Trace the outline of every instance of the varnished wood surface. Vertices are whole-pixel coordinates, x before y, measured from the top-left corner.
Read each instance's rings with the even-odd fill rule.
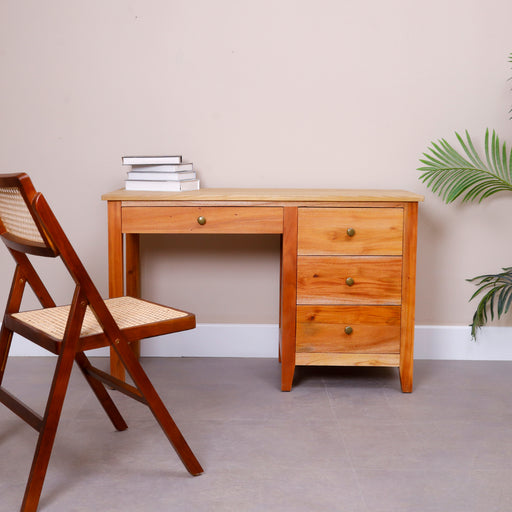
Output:
[[[297,268],[297,304],[373,304],[388,305],[401,303],[401,278],[402,258],[397,256],[386,257],[345,256],[299,256]],[[350,287],[345,281],[351,277],[355,283]]]
[[[118,202],[108,202],[108,257],[109,279],[109,297],[113,298],[122,296],[124,293],[124,274],[123,241],[123,235],[121,231],[121,204]],[[125,379],[125,369],[113,348],[110,348],[110,361],[111,373],[118,378]]]
[[[162,207],[155,206],[150,208],[146,207],[136,207],[122,208],[122,229],[124,233],[175,233],[256,234],[260,233],[267,234],[278,234],[283,232],[283,208],[279,207],[196,207],[192,206]],[[204,220],[204,224],[199,223],[200,218]]]
[[[280,303],[281,307],[280,312],[280,321],[281,325],[280,334],[280,355],[282,368],[281,375],[281,391],[290,391],[292,386],[296,361],[296,346],[295,342],[296,330],[296,288],[297,266],[297,217],[298,213],[296,207],[286,207],[284,210],[284,231],[282,237]]]
[[[300,305],[297,308],[297,352],[362,353],[399,353],[400,347],[400,322],[401,310],[400,306],[323,306]],[[344,330],[348,327],[352,330],[348,333]]]
[[[110,272],[109,277],[109,297],[115,297],[122,296],[124,292],[123,285],[123,243],[122,234],[120,229],[121,223],[121,207],[119,203],[114,202],[108,204],[108,248],[109,268]]]
[[[140,264],[140,238],[139,234],[127,234],[125,238],[126,246],[125,252],[126,260],[126,295],[137,298],[141,297]],[[140,340],[131,342],[130,346],[138,358],[141,354],[141,347]],[[116,354],[112,349],[111,354],[111,360],[115,361],[118,359]]]
[[[295,365],[348,365],[399,366],[403,392],[412,389],[412,353],[414,329],[414,295],[417,207],[423,196],[403,190],[339,189],[255,189],[225,188],[183,192],[144,192],[120,190],[103,195],[102,199],[121,209],[121,218],[112,220],[114,239],[127,235],[127,261],[136,261],[137,255],[128,252],[129,238],[140,233],[281,233],[280,337],[281,390],[291,391]],[[353,337],[344,337],[342,321],[306,321],[302,315],[309,307],[322,308],[324,320],[336,308],[354,308],[352,322],[356,328]],[[140,283],[136,264],[127,269],[127,280]],[[111,275],[116,281],[122,261],[116,258]],[[388,308],[388,318],[375,321]],[[206,225],[197,223],[198,216],[206,217]],[[353,287],[345,284],[348,277],[355,279]],[[338,343],[340,335],[346,342],[341,349]],[[356,231],[351,237],[346,231],[349,227]],[[117,252],[120,245],[116,242],[112,248]]]
[[[104,194],[101,199],[109,201],[175,201],[200,202],[205,201],[209,203],[217,201],[222,202],[279,202],[327,202],[331,201],[336,202],[353,201],[414,202],[423,201],[424,196],[402,190],[342,189],[317,189],[275,188],[206,188],[195,191],[183,192],[172,192],[152,191],[148,192],[130,191],[123,189]]]
[[[413,370],[414,364],[413,360],[414,344],[415,300],[417,237],[418,203],[410,203],[405,209],[404,236],[408,243],[404,246],[403,263],[402,298],[401,345],[400,354],[400,376],[402,392],[412,392],[413,384]]]
[[[329,366],[379,366],[398,367],[400,358],[399,354],[350,354],[322,353],[296,353],[296,365]]]
[[[299,208],[299,217],[298,254],[303,255],[402,255],[403,228],[403,208],[340,208]],[[349,229],[353,230],[352,237],[348,233]]]
[[[331,207],[299,207],[298,236],[296,365],[340,365],[399,366],[402,391],[409,393],[412,389],[413,362],[415,258],[418,202],[380,203],[340,203]],[[347,286],[346,278],[353,278],[353,286]]]

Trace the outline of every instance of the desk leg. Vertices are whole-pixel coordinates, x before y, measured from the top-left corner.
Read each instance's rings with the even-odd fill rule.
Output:
[[[123,237],[121,227],[121,201],[108,201],[108,257],[109,279],[109,297],[112,298],[123,296],[124,292],[123,247]],[[117,355],[112,348],[110,351],[110,360],[111,374],[119,379],[124,380],[125,374],[125,369]]]
[[[131,297],[140,298],[141,296],[140,273],[140,234],[125,234],[126,252],[126,294]],[[137,357],[140,357],[140,341],[135,341],[131,343],[131,347]]]
[[[282,391],[291,391],[295,368],[296,338],[296,291],[297,269],[297,225],[298,207],[284,207],[284,225],[282,242],[281,265],[281,301],[280,319],[281,327],[280,350],[281,368],[282,372],[281,381],[281,387]]]
[[[403,392],[411,392],[413,387],[413,363],[414,329],[415,293],[416,263],[417,235],[417,227],[418,203],[407,203],[404,207],[404,242],[402,293],[403,300],[401,326],[400,369],[400,375],[401,387]]]

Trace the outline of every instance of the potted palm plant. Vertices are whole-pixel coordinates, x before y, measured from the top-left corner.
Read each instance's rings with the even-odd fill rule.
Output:
[[[457,150],[444,139],[431,144],[421,161],[422,167],[417,169],[422,172],[419,178],[433,192],[440,196],[444,202],[451,203],[459,199],[463,202],[479,202],[503,191],[512,192],[512,149],[508,149],[505,142],[501,143],[497,134],[493,131],[491,136],[488,129],[485,135],[484,150],[485,156],[478,153],[468,132],[465,133],[465,138],[455,133],[461,148]],[[470,299],[480,298],[471,323],[471,335],[475,340],[478,329],[487,323],[488,319],[499,318],[510,310],[512,303],[512,267],[504,267],[500,273],[481,275],[467,280],[475,283],[477,289]],[[508,59],[512,64],[512,52]]]

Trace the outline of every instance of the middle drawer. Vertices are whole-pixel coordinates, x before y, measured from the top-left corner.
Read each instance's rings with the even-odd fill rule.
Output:
[[[397,256],[379,257],[357,256],[300,256],[298,260],[297,275],[297,304],[371,304],[380,305],[389,304],[399,305],[401,301],[401,280],[402,258]]]

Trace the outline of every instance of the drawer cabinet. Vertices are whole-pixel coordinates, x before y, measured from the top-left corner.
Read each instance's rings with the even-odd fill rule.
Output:
[[[410,323],[414,297],[409,294],[415,273],[411,273],[410,214],[408,205],[377,205],[359,207],[299,207],[297,218],[296,361],[296,365],[361,365],[401,367],[407,357],[408,371],[412,372],[412,339]],[[410,391],[412,383],[403,378],[402,386],[403,391]]]

